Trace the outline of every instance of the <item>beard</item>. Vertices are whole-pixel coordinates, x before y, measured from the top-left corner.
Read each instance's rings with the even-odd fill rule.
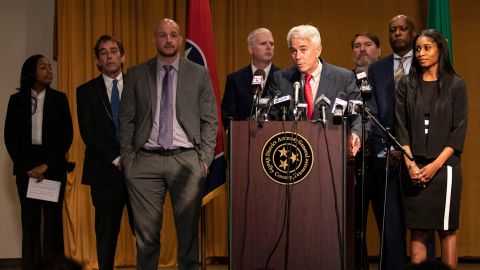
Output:
[[[178,49],[173,50],[175,51],[169,52],[162,49],[159,49],[158,52],[162,57],[172,57],[178,54]]]
[[[362,58],[364,57],[357,59],[356,61],[356,65],[360,67],[366,66],[371,64],[372,62],[373,61],[369,58]]]

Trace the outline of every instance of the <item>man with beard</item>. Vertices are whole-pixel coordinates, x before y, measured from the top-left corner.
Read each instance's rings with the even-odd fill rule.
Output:
[[[126,181],[134,219],[137,245],[137,269],[146,270],[157,269],[160,251],[160,233],[163,217],[163,207],[167,190],[170,194],[178,239],[178,265],[180,270],[198,269],[198,224],[201,206],[201,198],[208,167],[212,161],[216,141],[217,127],[217,106],[211,80],[207,69],[180,56],[178,50],[183,41],[178,24],[173,20],[165,18],[156,23],[154,34],[154,41],[157,51],[157,57],[129,69],[121,102],[120,119],[120,143]]]
[[[383,238],[382,269],[394,270],[403,268],[406,261],[405,232],[400,198],[399,177],[399,162],[401,154],[397,149],[391,152],[390,160],[386,161],[387,146],[392,145],[387,141],[387,137],[378,125],[372,123],[368,138],[368,144],[372,148],[373,162],[372,167],[366,172],[369,183],[373,190],[371,194],[372,205],[380,234]],[[389,128],[391,133],[395,135],[395,107],[396,83],[401,76],[408,74],[413,56],[413,44],[416,33],[413,19],[404,15],[397,15],[389,21],[389,43],[394,53],[369,66],[368,78],[373,89],[371,97],[365,100],[367,105],[382,125]],[[389,163],[389,174],[386,178],[385,169]],[[387,189],[385,193],[385,183],[387,183]]]
[[[231,120],[244,120],[249,118],[252,111],[253,96],[252,81],[254,74],[263,74],[265,81],[263,88],[266,90],[272,80],[273,73],[280,69],[271,63],[274,56],[274,41],[271,31],[265,28],[259,28],[254,30],[248,35],[247,42],[248,50],[251,56],[251,63],[247,66],[242,68],[235,72],[228,75],[226,81],[225,92],[222,101],[222,117],[224,128],[228,129]]]
[[[355,189],[355,203],[356,257],[356,261],[355,265],[360,269],[367,269],[368,267],[367,252],[365,240],[365,236],[366,222],[368,214],[368,207],[370,200],[377,208],[377,195],[376,193],[377,187],[369,182],[370,175],[366,174],[372,166],[372,152],[366,143],[365,152],[365,159],[360,154],[355,157],[356,176]],[[378,38],[375,34],[368,32],[356,33],[351,43],[353,60],[355,65],[353,72],[357,74],[363,72],[367,73],[370,64],[377,62],[380,58],[381,49],[380,48],[380,42]],[[363,186],[363,195],[362,192],[362,161],[365,160],[365,183]],[[371,95],[371,93],[362,94],[364,99],[367,98],[366,95]],[[362,206],[362,197],[364,203]],[[363,265],[362,268],[358,266]]]
[[[355,64],[354,72],[357,73],[363,71],[367,72],[370,64],[374,63],[380,59],[381,50],[380,46],[380,42],[378,38],[375,34],[368,32],[361,33],[355,34],[354,38],[351,43],[352,49],[353,60]]]

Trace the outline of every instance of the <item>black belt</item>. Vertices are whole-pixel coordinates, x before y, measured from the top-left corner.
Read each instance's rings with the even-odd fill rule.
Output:
[[[173,149],[165,149],[161,148],[157,149],[147,149],[143,148],[140,150],[146,153],[156,154],[162,156],[170,156],[179,154],[185,152],[190,151],[195,149],[193,148],[187,148],[179,147],[181,148]]]

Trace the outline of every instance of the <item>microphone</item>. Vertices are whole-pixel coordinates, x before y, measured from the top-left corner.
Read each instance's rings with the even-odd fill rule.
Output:
[[[339,125],[342,123],[342,119],[347,107],[346,95],[344,92],[340,92],[337,96],[332,107],[333,120],[333,124],[335,125]]]
[[[358,67],[356,70],[356,72],[357,84],[361,92],[365,94],[370,93],[372,90],[372,88],[369,82],[366,71],[363,67]]]
[[[254,75],[252,81],[251,86],[252,84],[253,92],[254,92],[253,101],[254,104],[257,104],[257,98],[258,98],[262,95],[263,89],[262,90],[263,77],[260,75]]]
[[[314,106],[318,108],[317,105],[319,105],[320,113],[321,114],[320,117],[321,122],[325,125],[327,123],[326,116],[326,109],[327,109],[331,106],[331,102],[329,98],[327,98],[323,93],[322,95],[318,97],[314,104]]]
[[[298,95],[299,97],[299,91],[301,86],[300,82],[296,81],[293,85],[294,89],[293,97],[294,99],[294,104],[293,111],[294,119],[297,120],[299,119],[299,114],[298,110],[299,100]]]
[[[294,84],[294,104],[297,105],[298,105],[299,101],[298,97],[299,93],[299,90],[301,86],[300,82],[296,81]]]
[[[278,90],[274,91],[273,96],[269,98],[267,103],[266,104],[266,109],[263,114],[263,118],[262,121],[268,121],[268,114],[273,104],[274,105],[275,105],[275,101],[277,98],[281,93],[281,91],[277,89]],[[289,98],[291,97],[289,96],[288,96]]]
[[[283,103],[289,101],[290,103],[291,99],[291,96],[287,95],[286,96],[275,98],[273,101],[273,105],[275,105]]]
[[[359,114],[362,110],[363,104],[363,102],[358,100],[349,100],[348,103],[347,113],[350,115],[355,115]]]

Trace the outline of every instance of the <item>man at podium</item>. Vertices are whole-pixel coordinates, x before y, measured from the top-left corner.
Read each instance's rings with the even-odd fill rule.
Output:
[[[291,56],[294,62],[294,66],[275,72],[272,82],[266,93],[272,97],[287,96],[293,97],[288,107],[282,111],[280,107],[272,108],[270,115],[273,119],[321,121],[324,125],[335,123],[338,118],[342,118],[348,100],[359,100],[361,95],[360,91],[357,86],[354,74],[349,70],[329,64],[320,57],[322,49],[320,33],[317,28],[311,25],[300,25],[292,28],[287,35],[288,44]],[[361,147],[361,118],[355,116],[349,120],[350,131],[347,141],[347,155],[353,158]]]

